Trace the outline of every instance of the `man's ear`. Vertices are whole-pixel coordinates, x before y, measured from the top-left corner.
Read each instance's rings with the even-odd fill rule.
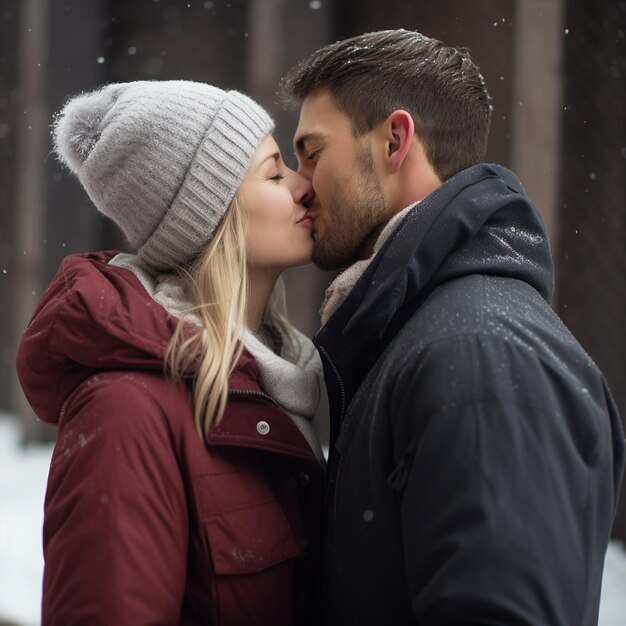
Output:
[[[414,135],[414,122],[412,117],[407,111],[401,110],[396,110],[389,115],[385,123],[387,131],[387,157],[391,173],[397,173],[400,169],[409,151]]]

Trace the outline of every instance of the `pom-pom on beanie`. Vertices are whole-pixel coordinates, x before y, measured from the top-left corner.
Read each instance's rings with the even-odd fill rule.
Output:
[[[75,173],[99,211],[113,220],[121,228],[141,263],[153,273],[168,271],[193,259],[211,238],[237,191],[260,143],[275,126],[267,112],[247,96],[235,91],[227,91],[205,84],[186,81],[138,81],[111,85],[72,98],[58,115],[53,126],[54,147],[60,161]]]

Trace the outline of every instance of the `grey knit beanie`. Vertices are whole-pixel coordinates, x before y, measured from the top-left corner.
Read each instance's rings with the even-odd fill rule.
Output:
[[[186,81],[138,81],[107,86],[71,99],[57,117],[53,129],[54,147],[60,161],[75,173],[98,209],[117,223],[124,233],[141,263],[154,273],[171,270],[174,266],[193,259],[210,239],[238,189],[260,142],[273,130],[274,124],[267,112],[248,97],[235,91],[225,91],[209,85]]]

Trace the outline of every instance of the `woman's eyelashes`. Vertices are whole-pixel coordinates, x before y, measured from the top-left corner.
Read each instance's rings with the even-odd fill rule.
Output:
[[[284,173],[279,171],[275,175],[271,176],[270,175],[270,180],[279,181],[285,178],[285,174]]]

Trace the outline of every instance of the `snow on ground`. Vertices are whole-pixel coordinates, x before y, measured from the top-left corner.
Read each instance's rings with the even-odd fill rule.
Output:
[[[52,445],[20,447],[16,421],[0,414],[0,626],[4,620],[9,620],[19,626],[38,626],[40,622],[40,604],[43,563],[41,544],[41,532],[45,487]],[[599,622],[600,626],[626,626],[626,551],[621,543],[615,541],[610,544],[606,557]]]
[[[621,542],[611,541],[606,555],[602,590],[599,626],[626,626],[626,550]]]
[[[39,624],[39,608],[43,565],[41,533],[43,514],[43,502],[52,446],[32,446],[22,450],[19,445],[19,435],[15,419],[4,419],[0,416],[0,619],[12,620],[21,626],[35,626]]]

